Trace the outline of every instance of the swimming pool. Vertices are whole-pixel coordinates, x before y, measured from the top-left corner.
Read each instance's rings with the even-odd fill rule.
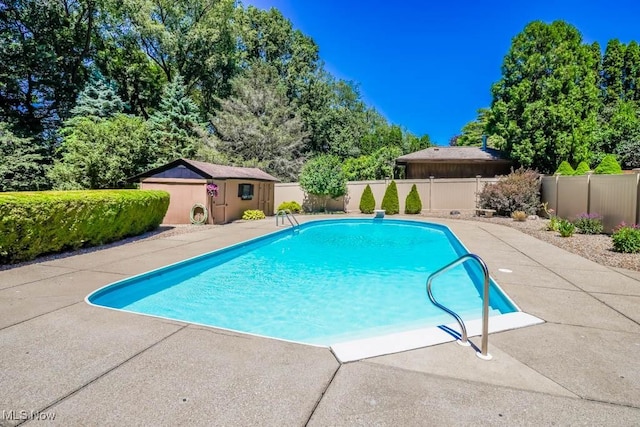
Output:
[[[302,224],[296,232],[290,228],[109,285],[86,297],[89,303],[110,308],[190,322],[285,340],[325,346],[450,323],[453,319],[429,303],[424,289],[428,274],[468,252],[447,227],[424,222],[400,220],[341,219],[313,221]],[[481,318],[481,275],[472,263],[465,264],[434,280],[434,296],[468,321]],[[492,316],[516,312],[517,308],[492,280],[490,298]]]

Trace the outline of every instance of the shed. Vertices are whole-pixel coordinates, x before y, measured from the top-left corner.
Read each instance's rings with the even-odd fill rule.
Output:
[[[396,166],[405,168],[405,179],[427,179],[431,177],[442,178],[469,178],[478,176],[489,177],[508,174],[513,163],[504,157],[500,151],[486,147],[447,147],[442,146],[438,147],[431,147],[396,158]]]
[[[189,224],[194,212],[198,212],[201,218],[206,212],[206,224],[223,224],[241,218],[245,210],[254,209],[262,210],[266,215],[274,215],[274,183],[280,180],[257,168],[235,167],[196,161],[182,158],[130,178],[132,182],[139,181],[142,189],[164,190],[170,193],[170,204],[163,221],[166,224]]]

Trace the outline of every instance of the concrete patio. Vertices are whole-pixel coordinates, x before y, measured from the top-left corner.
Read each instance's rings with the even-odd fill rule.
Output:
[[[493,361],[479,360],[470,349],[450,343],[340,365],[329,349],[295,344],[90,306],[83,300],[89,292],[112,282],[276,230],[273,218],[262,221],[235,223],[186,234],[134,242],[89,253],[36,263],[0,272],[0,426],[45,423],[68,426],[101,425],[271,425],[275,426],[406,425],[640,425],[640,273],[605,267],[504,226],[481,222],[429,219],[449,226],[469,250],[486,260],[492,275],[522,310],[547,321],[541,325],[493,334],[488,339]]]

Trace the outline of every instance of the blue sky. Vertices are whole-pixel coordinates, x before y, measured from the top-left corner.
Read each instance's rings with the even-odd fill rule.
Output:
[[[299,30],[313,38],[320,48],[320,55],[327,69],[336,77],[357,82],[364,100],[379,111],[392,123],[400,125],[417,135],[428,134],[434,142],[445,145],[468,122],[476,118],[476,109],[491,105],[490,87],[501,75],[500,67],[515,35],[522,31],[526,24],[535,20],[547,22],[563,20],[575,26],[588,44],[598,40],[604,50],[608,39],[616,38],[625,44],[632,40],[640,41],[640,5],[639,1],[540,0],[533,2],[516,0],[506,1],[451,1],[407,0],[398,2],[370,0],[242,0],[244,6],[253,5],[262,9],[278,8]]]

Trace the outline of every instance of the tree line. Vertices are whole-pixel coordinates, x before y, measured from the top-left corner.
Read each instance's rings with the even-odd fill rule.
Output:
[[[451,138],[450,145],[480,145],[482,134],[487,135],[488,144],[503,151],[519,165],[535,168],[544,173],[552,173],[563,160],[575,166],[583,161],[593,167],[608,154],[614,154],[625,168],[640,168],[640,48],[634,40],[625,45],[616,39],[609,40],[603,53],[599,43],[586,44],[577,28],[560,20],[549,24],[538,21],[529,24],[515,37],[502,65],[502,78],[491,87],[492,100],[491,107],[478,110],[477,119],[465,125],[460,135]]]
[[[0,191],[87,188],[112,188],[125,185],[126,178],[180,157],[233,165],[259,167],[285,181],[296,180],[305,161],[321,155],[336,156],[343,164],[348,179],[375,179],[390,176],[395,157],[430,146],[429,136],[415,136],[399,126],[391,124],[375,110],[364,103],[355,83],[337,79],[325,70],[315,41],[295,28],[277,9],[263,10],[232,0],[53,0],[8,0],[0,3]]]

